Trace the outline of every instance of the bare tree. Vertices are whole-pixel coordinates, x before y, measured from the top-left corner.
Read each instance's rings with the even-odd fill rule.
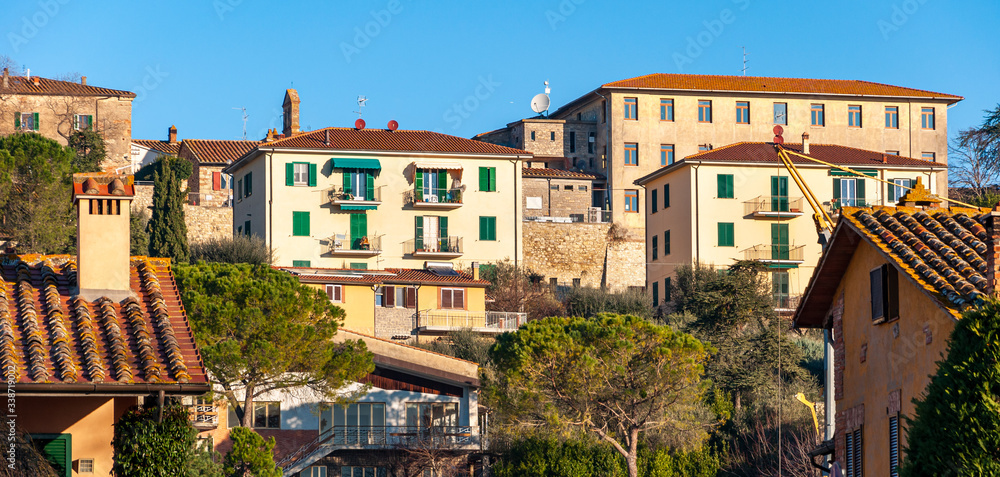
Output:
[[[953,144],[948,148],[951,158],[949,166],[949,180],[953,187],[965,188],[969,191],[970,199],[974,199],[982,197],[993,189],[1000,181],[1000,160],[997,153],[997,137],[989,132],[986,128],[970,128],[960,132]]]
[[[17,62],[8,56],[4,55],[0,55],[0,70],[9,69],[10,74],[17,75],[20,67]]]

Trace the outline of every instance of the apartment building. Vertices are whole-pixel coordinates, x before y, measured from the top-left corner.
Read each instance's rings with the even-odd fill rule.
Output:
[[[607,83],[557,109],[545,119],[527,119],[476,137],[480,140],[521,148],[543,156],[564,157],[566,166],[607,177],[601,199],[612,212],[613,221],[642,231],[645,213],[637,207],[647,202],[641,189],[634,186],[634,181],[685,156],[735,143],[771,141],[773,125],[781,125],[792,137],[807,132],[815,143],[838,145],[912,157],[938,164],[947,165],[947,109],[963,97],[865,81],[672,74],[653,74]],[[947,177],[939,176],[935,188],[946,194]],[[562,144],[563,152],[549,149]]]
[[[126,172],[131,162],[131,107],[136,93],[88,85],[86,76],[82,77],[80,83],[56,80],[34,76],[11,76],[5,67],[0,86],[0,135],[8,135],[17,131],[33,131],[67,146],[72,132],[93,127],[104,138],[106,150],[106,161],[102,166],[105,170]]]
[[[636,180],[636,187],[643,190],[646,231],[646,284],[655,306],[667,304],[677,267],[699,263],[723,268],[739,260],[760,260],[771,268],[772,290],[777,310],[786,313],[793,312],[817,265],[822,249],[811,209],[801,190],[780,161],[773,143],[743,142],[691,155]],[[856,175],[796,156],[790,156],[807,186],[830,214],[836,216],[843,206],[895,205],[910,187],[927,183],[932,193],[948,171],[943,164],[838,145],[811,144],[807,141],[800,144],[784,144],[785,148],[825,162],[849,168],[862,175]],[[893,185],[877,182],[875,178],[890,181]]]
[[[360,269],[421,268],[427,260],[453,262],[459,270],[467,263],[522,259],[521,232],[521,163],[533,155],[525,151],[427,131],[391,129],[326,128],[259,144],[221,171],[232,175],[235,183],[234,232],[261,237],[276,250],[278,266]]]

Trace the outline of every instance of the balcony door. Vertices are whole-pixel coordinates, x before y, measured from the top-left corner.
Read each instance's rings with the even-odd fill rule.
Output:
[[[415,187],[417,194],[417,201],[424,202],[447,202],[447,181],[448,179],[446,170],[432,170],[418,169],[415,178]]]
[[[439,403],[406,403],[406,425],[408,429],[408,434],[412,434],[422,439],[431,438],[447,439],[457,433],[458,419],[458,403]]]
[[[865,193],[864,180],[861,178],[835,178],[833,190],[834,194],[834,204],[835,208],[846,206],[853,207],[865,207]]]
[[[789,260],[789,231],[788,224],[771,224],[771,238],[772,260]]]
[[[790,307],[789,278],[789,273],[786,271],[776,271],[772,273],[772,295],[777,308],[785,309]]]
[[[788,177],[778,176],[771,176],[771,212],[789,212],[788,189]]]
[[[373,200],[374,184],[374,177],[370,171],[359,169],[344,169],[343,178],[343,185],[344,193],[349,195],[354,200]]]
[[[448,218],[435,216],[417,216],[416,221],[415,234],[416,250],[420,250],[430,252],[449,252],[451,248],[448,237]]]
[[[350,215],[350,248],[353,250],[365,250],[370,249],[370,244],[367,239],[367,215],[364,213],[355,213]]]
[[[320,412],[320,435],[325,436],[332,433],[334,443],[347,445],[354,444],[384,444],[386,435],[385,430],[385,403],[357,403],[346,406],[331,403],[321,405]]]

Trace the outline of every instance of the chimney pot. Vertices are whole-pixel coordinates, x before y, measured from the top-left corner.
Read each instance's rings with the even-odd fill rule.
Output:
[[[81,76],[81,84],[83,85],[87,85],[87,76]]]
[[[806,131],[802,135],[802,153],[806,155],[810,154],[809,135]]]
[[[327,146],[330,146],[330,140],[329,129],[325,130],[325,140],[324,144]]]

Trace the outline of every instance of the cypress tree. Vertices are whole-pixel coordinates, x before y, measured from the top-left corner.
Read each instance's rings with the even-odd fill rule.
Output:
[[[156,172],[154,176],[154,188],[152,217],[149,224],[149,255],[155,257],[169,257],[176,263],[187,262],[189,258],[189,247],[187,239],[187,230],[184,217],[184,206],[186,191],[180,188],[181,179],[176,175],[175,170],[171,163],[180,159],[166,157],[161,159],[162,165]]]

